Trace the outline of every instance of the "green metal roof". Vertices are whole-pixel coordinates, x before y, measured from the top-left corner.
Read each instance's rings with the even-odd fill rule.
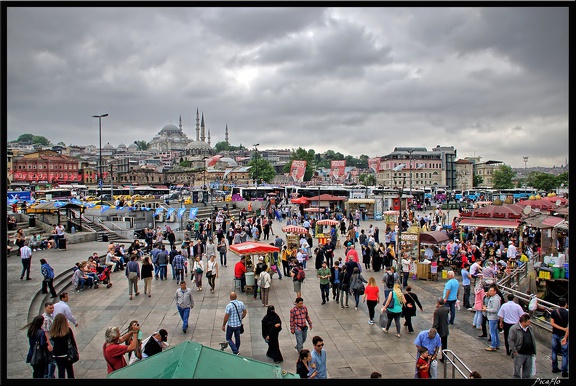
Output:
[[[160,353],[108,374],[107,378],[118,379],[233,379],[285,379],[300,378],[297,374],[289,373],[282,370],[281,366],[263,362],[249,358],[236,355],[209,347],[196,342],[185,341]]]

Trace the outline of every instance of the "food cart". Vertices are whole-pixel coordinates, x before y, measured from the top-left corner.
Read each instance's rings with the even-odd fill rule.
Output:
[[[447,244],[450,240],[446,232],[438,231],[430,231],[426,232],[419,232],[418,245],[419,256],[417,266],[417,277],[421,280],[428,280],[434,278],[437,280],[438,268],[437,263],[430,264],[426,259],[424,253],[426,247],[431,246],[437,249],[440,245]],[[439,255],[439,251],[435,251],[435,255]]]

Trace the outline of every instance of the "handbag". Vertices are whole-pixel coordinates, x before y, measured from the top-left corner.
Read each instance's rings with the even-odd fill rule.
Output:
[[[138,276],[137,272],[131,271],[129,271],[128,276],[129,279],[132,280],[138,277]]]
[[[387,327],[388,319],[388,315],[386,311],[385,309],[385,311],[381,313],[379,321],[379,323],[382,328],[386,328]]]
[[[361,282],[360,281],[360,285],[357,289],[357,293],[360,295],[363,295],[365,291],[365,287],[363,283]]]
[[[67,348],[67,358],[70,363],[74,363],[78,361],[79,359],[79,354],[77,348],[72,344],[70,336],[68,337]]]
[[[34,346],[31,358],[29,363],[33,366],[45,365],[48,361],[48,351],[43,348],[40,341],[40,338],[38,338],[35,345]]]
[[[212,276],[212,271],[207,271],[206,273],[206,277],[209,278]]]
[[[234,306],[237,312],[239,319],[242,320],[242,317],[241,317],[237,307],[235,304],[236,303],[232,303]],[[244,332],[244,327],[243,322],[240,327],[240,334],[243,334]]]

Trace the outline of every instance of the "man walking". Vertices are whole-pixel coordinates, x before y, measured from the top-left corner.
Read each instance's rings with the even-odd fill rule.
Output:
[[[425,330],[420,332],[417,336],[414,342],[417,349],[417,353],[416,358],[418,359],[423,351],[427,350],[429,354],[430,365],[429,369],[430,373],[430,378],[436,379],[437,377],[438,366],[437,359],[438,353],[441,347],[441,339],[437,332],[436,328],[430,328],[429,330]],[[418,372],[415,365],[415,378],[419,377],[418,376]]]
[[[26,280],[31,280],[30,275],[30,269],[32,254],[32,250],[30,249],[28,245],[28,241],[24,241],[24,245],[20,248],[20,254],[22,265],[22,270],[20,278],[21,281],[23,279],[25,274],[26,274]]]
[[[503,304],[498,312],[499,320],[499,326],[503,329],[504,333],[504,337],[506,350],[506,355],[511,355],[511,351],[509,345],[508,339],[509,333],[510,328],[519,321],[520,316],[524,314],[524,310],[522,308],[518,303],[514,302],[514,295],[510,293],[507,296],[507,302]]]
[[[519,322],[512,326],[509,333],[509,344],[514,356],[514,369],[513,378],[530,378],[532,372],[533,356],[536,355],[536,340],[531,326],[530,315],[526,313],[520,317]]]
[[[41,267],[41,272],[44,278],[42,284],[41,293],[45,294],[48,293],[48,288],[52,298],[56,298],[57,294],[55,290],[53,285],[54,273],[54,269],[49,265],[45,259],[40,259]]]
[[[454,271],[448,271],[447,275],[448,279],[445,285],[444,290],[443,296],[446,307],[449,307],[450,311],[450,315],[449,324],[454,324],[455,315],[456,307],[456,301],[458,300],[459,292],[459,284],[455,276]]]
[[[60,301],[54,305],[54,310],[52,315],[53,319],[57,315],[61,313],[65,315],[67,320],[71,323],[76,327],[78,327],[78,323],[71,311],[71,310],[68,304],[69,297],[68,292],[64,292],[59,295]]]
[[[303,300],[300,296],[295,299],[295,305],[290,311],[290,332],[295,335],[296,339],[296,344],[295,348],[299,353],[303,348],[304,342],[306,341],[308,328],[312,331],[312,323],[309,316],[308,312],[307,307],[303,305]]]
[[[320,288],[322,299],[322,305],[326,304],[326,302],[329,302],[329,286],[331,274],[330,269],[327,268],[327,262],[323,260],[321,268],[317,272],[317,277],[319,278]]]
[[[558,299],[559,308],[552,311],[550,323],[553,329],[552,332],[552,352],[551,356],[552,364],[552,372],[555,373],[562,372],[562,377],[568,377],[569,350],[568,349],[568,339],[564,339],[568,333],[569,319],[568,320],[569,314],[567,308],[567,302],[566,298],[562,297]],[[558,351],[560,351],[562,356],[562,366],[559,370],[558,363]]]
[[[226,339],[231,349],[233,354],[238,355],[241,342],[240,338],[242,326],[242,321],[245,317],[247,313],[247,309],[242,301],[237,300],[237,294],[234,292],[230,292],[230,301],[225,309],[225,314],[222,327],[222,331],[226,331]],[[232,335],[234,335],[234,340],[232,339]]]
[[[48,351],[52,352],[53,348],[52,342],[49,335],[49,332],[53,323],[54,317],[54,304],[51,302],[45,302],[44,305],[43,321],[42,328],[44,331],[47,344]],[[55,378],[55,374],[56,364],[54,357],[52,357],[46,366],[44,377],[50,379]]]
[[[437,303],[435,311],[434,309],[432,327],[436,329],[438,335],[440,336],[442,348],[440,349],[444,350],[447,349],[447,341],[449,333],[449,324],[448,320],[449,308],[445,306],[443,297],[442,298],[437,299]],[[443,355],[439,362],[443,363],[445,359]]]
[[[180,251],[174,258],[172,264],[175,271],[176,278],[177,280],[177,284],[178,284],[182,281],[184,281],[184,268],[186,260]]]
[[[313,345],[313,349],[311,353],[312,358],[311,363],[315,367],[316,371],[316,379],[327,379],[327,356],[326,352],[323,348],[324,346],[324,342],[320,336],[314,336],[312,339]]]
[[[177,307],[179,313],[183,323],[182,328],[183,333],[187,333],[189,315],[191,310],[194,306],[194,302],[191,289],[186,287],[186,283],[183,279],[180,283],[180,289],[176,290],[175,299]]]

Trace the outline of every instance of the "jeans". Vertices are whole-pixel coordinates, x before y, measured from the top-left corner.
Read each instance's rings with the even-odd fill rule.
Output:
[[[41,292],[43,293],[47,293],[49,288],[50,293],[52,297],[56,297],[57,295],[53,285],[53,279],[44,279],[42,282],[42,287]]]
[[[457,300],[447,300],[445,306],[450,308],[450,311],[449,324],[454,324],[455,315],[456,309],[455,305]]]
[[[393,320],[394,320],[397,332],[397,334],[400,334],[401,329],[400,322],[400,317],[401,313],[400,312],[396,313],[389,312],[388,310],[385,310],[385,312],[388,312],[388,322],[386,328],[387,332],[388,331],[391,325]]]
[[[56,357],[55,359],[58,370],[58,378],[65,378],[67,374],[67,378],[75,378],[74,373],[73,364],[69,362],[67,358],[65,357]]]
[[[161,264],[159,270],[160,278],[161,280],[165,280],[167,277],[167,264]]]
[[[558,369],[558,356],[557,352],[561,350],[562,360],[562,365],[561,370],[564,374],[568,372],[569,355],[568,346],[568,341],[565,345],[561,345],[562,336],[553,333],[552,338],[552,352],[551,356],[552,364],[552,369],[554,370]]]
[[[347,289],[341,289],[340,294],[340,304],[342,308],[344,305],[344,296],[346,299],[345,306],[348,306],[349,294],[349,290]]]
[[[227,263],[227,256],[226,252],[222,253],[223,252],[219,252],[220,256],[220,264],[221,266],[225,266]]]
[[[325,284],[320,284],[320,288],[321,292],[322,300],[323,303],[327,301],[329,301],[329,284],[327,283]]]
[[[183,281],[184,281],[185,277],[184,276],[184,269],[182,268],[178,268],[180,269],[175,269],[175,277],[178,282]]]
[[[489,327],[491,339],[491,347],[494,348],[498,348],[500,343],[499,336],[499,329],[498,331],[499,320],[497,319],[495,320],[488,320]]]
[[[182,325],[182,329],[183,331],[187,329],[188,327],[188,321],[190,312],[190,308],[189,307],[183,308],[179,306],[177,306],[177,308],[183,323]]]
[[[354,289],[353,292],[355,303],[355,307],[358,307],[360,298],[360,295],[357,289]]]
[[[44,378],[48,379],[52,379],[55,378],[56,362],[54,358],[52,357],[51,361],[46,365],[45,369]]]
[[[303,348],[304,342],[306,341],[308,328],[306,325],[303,330],[297,327],[295,329],[296,347],[296,349],[299,353]]]
[[[172,272],[173,280],[178,280],[177,277],[176,269],[175,268],[173,264],[171,264],[171,268]]]
[[[27,259],[21,259],[23,269],[22,267],[21,279],[22,278],[23,278],[26,272],[26,278],[29,278],[30,276],[30,258],[25,258]]]
[[[482,312],[483,311],[476,311],[474,316],[473,323],[476,328],[477,328],[481,327],[482,323],[482,317],[483,319]]]
[[[402,284],[404,288],[407,286],[408,286],[408,279],[410,272],[403,272],[402,274],[403,280],[403,284]]]
[[[241,337],[240,330],[240,326],[236,327],[231,327],[227,324],[226,333],[226,340],[228,343],[231,349],[233,354],[238,354],[240,345],[241,344],[240,335]],[[234,333],[234,337],[235,343],[232,339],[232,336]]]
[[[339,300],[340,284],[338,283],[333,283],[332,287],[332,291],[333,297],[336,301],[337,303]]]

